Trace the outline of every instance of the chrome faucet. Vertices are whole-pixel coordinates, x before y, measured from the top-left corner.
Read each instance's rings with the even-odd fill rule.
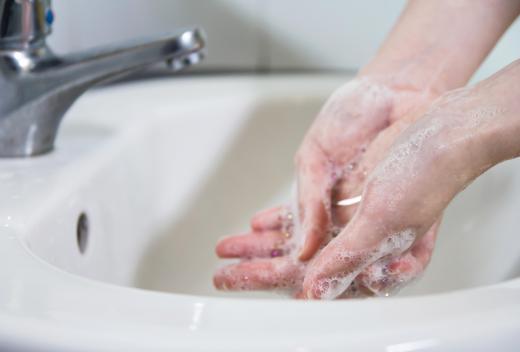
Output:
[[[60,122],[65,113],[79,96],[94,84],[134,72],[157,62],[166,61],[174,72],[195,63],[202,58],[205,44],[203,32],[199,29],[182,30],[175,34],[148,40],[135,41],[126,45],[109,47],[67,56],[56,56],[46,44],[46,37],[50,34],[54,16],[51,7],[51,0],[0,0],[0,157],[24,157],[42,154],[52,150]]]

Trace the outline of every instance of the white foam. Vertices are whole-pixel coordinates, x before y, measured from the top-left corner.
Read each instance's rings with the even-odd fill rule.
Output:
[[[408,229],[390,235],[371,251],[346,251],[337,259],[345,262],[353,260],[360,261],[355,271],[335,276],[325,279],[320,279],[318,290],[321,299],[334,299],[338,297],[347,290],[355,278],[370,265],[382,258],[388,256],[396,256],[401,254],[411,247],[416,238],[415,231]]]
[[[424,268],[424,264],[410,253],[408,253],[404,256],[399,258],[399,261],[404,261],[407,266],[407,270],[391,273],[389,266],[396,257],[384,258],[370,266],[364,273],[362,281],[363,286],[370,290],[374,295],[381,296],[386,296],[393,295],[399,292],[404,286],[408,285],[416,280],[422,275]]]

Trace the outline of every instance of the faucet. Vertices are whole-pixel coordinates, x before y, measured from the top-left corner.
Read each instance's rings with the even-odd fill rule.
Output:
[[[91,50],[81,53],[62,56],[55,55],[46,43],[46,38],[51,32],[54,16],[51,6],[51,0],[0,0],[0,157],[25,157],[43,154],[52,150],[59,126],[64,115],[77,98],[93,85],[137,71],[157,62],[165,61],[174,72],[199,61],[203,58],[205,42],[203,30],[197,28],[181,30],[174,34]]]

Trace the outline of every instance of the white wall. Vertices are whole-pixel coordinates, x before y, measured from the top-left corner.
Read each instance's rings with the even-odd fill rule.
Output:
[[[208,56],[203,68],[222,69],[296,69],[300,68],[357,69],[371,57],[399,14],[406,0],[320,0],[99,0],[54,0],[53,5],[57,16],[51,42],[58,52],[69,52],[126,39],[169,31],[182,26],[202,25],[206,30],[208,35]],[[520,25],[517,21],[508,32],[477,74],[477,78],[484,77],[520,56]]]

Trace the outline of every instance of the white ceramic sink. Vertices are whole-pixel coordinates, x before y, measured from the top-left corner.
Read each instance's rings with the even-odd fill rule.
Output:
[[[221,293],[212,288],[212,272],[220,263],[214,254],[214,244],[220,236],[246,230],[250,216],[256,210],[288,200],[293,173],[292,157],[304,133],[327,95],[349,77],[318,75],[163,79],[97,89],[84,96],[66,116],[54,153],[33,159],[0,161],[0,347],[27,349],[36,347],[56,351],[115,349],[222,350],[313,351],[317,350],[438,351],[512,350],[520,343],[520,257],[520,223],[520,161],[507,162],[487,173],[459,196],[447,210],[432,263],[423,278],[396,298],[324,302],[291,301],[270,293]],[[78,221],[83,213],[89,228],[82,233],[83,254],[78,245]]]

